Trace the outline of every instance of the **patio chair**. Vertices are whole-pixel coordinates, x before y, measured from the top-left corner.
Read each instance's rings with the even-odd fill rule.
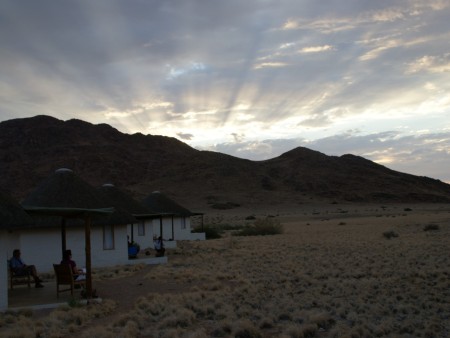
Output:
[[[53,264],[55,274],[56,282],[57,298],[59,298],[59,293],[63,292],[70,291],[72,296],[73,296],[74,289],[77,284],[84,288],[86,284],[86,280],[76,280],[72,270],[71,266],[67,264]],[[67,288],[60,288],[60,286],[64,286],[66,284]]]
[[[28,271],[24,271],[24,272],[20,274],[16,274],[10,264],[10,263],[9,259],[7,262],[8,266],[9,279],[10,285],[10,289],[13,290],[14,285],[28,285],[28,288],[32,287],[31,286],[31,273]]]

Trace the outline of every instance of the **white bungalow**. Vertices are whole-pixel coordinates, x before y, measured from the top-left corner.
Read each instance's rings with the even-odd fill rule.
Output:
[[[8,233],[8,241],[6,244],[6,250],[8,258],[10,258],[14,249],[20,248],[23,260],[28,264],[34,264],[39,272],[53,272],[53,263],[58,264],[62,258],[62,244],[61,225],[57,226],[53,223],[48,226],[42,225],[46,220],[39,221],[40,226],[30,228],[13,230]],[[90,234],[91,251],[90,251],[92,268],[96,268],[137,263],[128,259],[127,230],[126,224],[120,225],[91,225]],[[85,267],[85,228],[83,223],[72,224],[69,222],[65,229],[66,244],[66,248],[71,249],[72,253],[72,257],[79,267]],[[158,263],[149,261],[148,264],[153,264]]]
[[[87,280],[91,281],[90,275],[93,268],[142,263],[151,264],[162,264],[167,262],[167,257],[157,257],[151,256],[141,260],[130,260],[128,256],[127,225],[136,221],[133,215],[126,211],[120,203],[97,190],[76,176],[68,169],[59,169],[26,197],[21,206],[0,194],[0,252],[3,257],[0,261],[0,311],[8,308],[8,285],[7,280],[8,272],[7,261],[12,255],[14,249],[20,249],[24,261],[28,264],[35,265],[38,273],[52,272],[54,263],[58,264],[61,260],[63,250],[71,249],[73,258],[79,267],[87,267]],[[87,292],[93,291],[89,281],[87,288]],[[17,216],[21,212],[25,221]],[[32,219],[23,209],[32,214]]]
[[[137,263],[128,259],[127,225],[136,221],[129,211],[105,192],[105,189],[95,189],[76,176],[68,169],[58,169],[57,171],[33,191],[22,203],[25,209],[34,215],[35,226],[31,228],[12,233],[8,245],[8,250],[20,248],[25,261],[35,265],[39,271],[46,272],[53,270],[53,263],[59,263],[62,257],[62,253],[66,248],[72,251],[72,257],[80,268],[85,265],[85,257],[89,254],[92,268],[105,267]],[[146,259],[145,264],[158,264],[167,262],[167,257],[157,258],[153,256]],[[89,240],[87,237],[85,221],[87,214],[91,219],[89,226]],[[102,216],[102,210],[109,207],[115,212]],[[90,243],[89,253],[86,253],[88,239]]]
[[[171,248],[176,247],[176,240],[205,240],[205,233],[193,233],[191,227],[191,216],[203,215],[199,213],[193,213],[158,191],[154,191],[141,201],[143,205],[154,212],[159,215],[152,218],[136,217],[140,221],[136,224],[128,227],[128,235],[132,237],[138,243],[145,246],[149,243],[153,243],[153,238],[161,236],[164,240],[165,248]]]

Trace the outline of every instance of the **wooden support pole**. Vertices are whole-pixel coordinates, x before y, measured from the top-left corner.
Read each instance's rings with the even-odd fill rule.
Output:
[[[67,248],[66,239],[66,218],[64,217],[62,217],[61,222],[61,242],[62,248],[61,259],[64,259],[64,252],[65,252]]]
[[[86,298],[91,300],[92,296],[92,285],[91,258],[91,219],[89,216],[85,218],[85,246],[86,268]]]

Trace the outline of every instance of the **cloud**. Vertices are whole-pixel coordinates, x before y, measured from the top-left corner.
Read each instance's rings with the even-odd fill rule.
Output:
[[[167,66],[169,69],[167,77],[167,79],[172,80],[173,80],[183,75],[185,75],[191,73],[198,73],[203,72],[207,70],[207,66],[204,64],[200,62],[193,62],[188,65],[184,67],[175,67],[168,65]]]
[[[264,63],[255,64],[254,69],[271,68],[285,67],[289,65],[288,64],[284,62],[262,62]]]
[[[450,53],[440,56],[432,56],[426,55],[422,57],[415,60],[407,65],[406,74],[412,74],[420,72],[441,73],[446,72],[450,72]]]
[[[305,119],[298,123],[299,126],[312,127],[323,127],[331,124],[333,122],[332,121],[328,115],[324,114],[315,114],[306,119]]]
[[[305,47],[300,50],[300,53],[315,53],[327,51],[333,50],[333,47],[330,45],[325,45],[321,46],[317,46]]]
[[[188,141],[193,139],[194,135],[189,133],[182,133],[180,132],[176,134],[179,138],[183,140],[187,140]]]
[[[70,1],[65,4],[47,0],[38,1],[1,1],[0,40],[0,120],[44,114],[64,119],[78,118],[94,123],[109,123],[123,132],[137,132],[179,137],[197,147],[222,149],[252,158],[262,158],[299,144],[314,145],[315,140],[328,150],[327,139],[354,131],[345,144],[365,135],[381,135],[395,130],[397,140],[427,128],[429,134],[438,134],[449,125],[450,103],[450,59],[448,51],[450,3],[445,0],[412,0],[384,2],[351,0],[344,2],[302,1],[247,1],[235,0],[208,2],[198,0],[144,1]],[[404,154],[385,149],[386,143],[374,139],[371,144],[380,147],[369,152],[360,152],[397,165]],[[423,147],[434,153],[434,143],[423,142]]]
[[[381,54],[383,52],[393,48],[396,48],[402,45],[401,41],[397,40],[387,40],[389,41],[384,41],[382,45],[378,45],[378,46],[370,50],[363,55],[359,57],[359,60],[364,61],[372,60],[373,59],[378,58]]]

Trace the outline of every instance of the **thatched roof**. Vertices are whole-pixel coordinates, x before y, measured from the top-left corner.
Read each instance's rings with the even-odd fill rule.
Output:
[[[163,194],[158,191],[154,191],[142,200],[142,204],[155,211],[164,214],[171,214],[181,216],[189,216],[193,215],[193,213],[180,205]]]
[[[143,216],[140,218],[147,216],[158,216],[159,214],[137,201],[127,194],[112,184],[105,184],[99,188],[99,190],[104,198],[116,209],[124,210],[130,213],[134,216]]]
[[[63,168],[57,170],[45,180],[39,184],[37,188],[28,195],[22,202],[22,206],[27,207],[56,208],[72,208],[95,209],[107,207],[111,207],[102,200],[96,189],[74,174],[72,170]]]
[[[97,219],[105,219],[105,214],[109,214],[113,211],[112,207],[95,188],[90,185],[74,174],[72,170],[63,168],[57,170],[45,180],[23,200],[22,206],[35,216],[40,216],[34,219],[37,227],[50,226],[60,226],[60,217],[69,218],[83,218],[89,215],[93,217],[92,224],[96,224]],[[125,222],[130,219],[130,214],[125,217],[119,213],[113,216],[108,216],[109,224],[127,224]],[[77,220],[70,220],[67,225],[82,225],[84,222]]]
[[[6,192],[0,191],[0,229],[9,229],[19,227],[33,225],[33,219],[27,214],[19,203],[14,200]]]
[[[111,184],[105,184],[97,189],[97,190],[103,201],[115,208],[115,212],[108,217],[94,220],[93,224],[127,224],[136,223],[136,219],[134,215],[139,214],[150,214],[151,212],[145,207]]]

